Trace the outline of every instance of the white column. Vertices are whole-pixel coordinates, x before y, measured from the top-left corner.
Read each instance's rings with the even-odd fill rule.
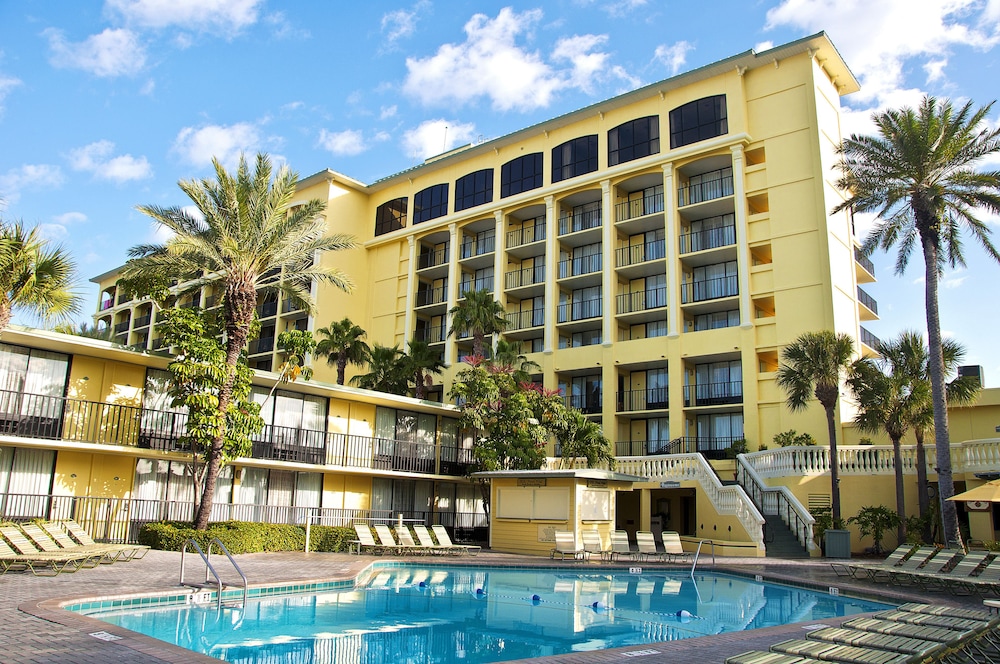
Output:
[[[549,313],[545,316],[545,324],[544,353],[551,354],[558,345],[558,340],[556,334],[556,324],[559,303],[557,283],[559,253],[558,248],[558,222],[554,196],[545,196],[546,216],[546,247],[545,270],[545,307]]]
[[[681,275],[678,246],[679,240],[673,166],[672,161],[663,165],[665,237],[665,253],[667,284],[668,338],[678,338],[682,320],[680,307],[681,295]]]
[[[507,300],[504,285],[503,275],[506,264],[506,254],[505,250],[506,242],[506,236],[504,222],[503,224],[504,215],[502,210],[496,210],[494,213],[495,218],[494,265],[494,297],[503,306],[505,314]],[[495,335],[493,339],[493,349],[495,350],[499,335]]]
[[[412,338],[415,330],[414,319],[414,303],[416,284],[416,272],[417,262],[416,241],[414,236],[411,235],[407,237],[409,255],[406,288],[406,294],[404,324],[404,331],[405,337],[404,341],[407,345]]]
[[[602,192],[602,297],[603,301],[602,312],[602,338],[603,346],[609,347],[616,341],[615,328],[615,316],[617,288],[617,282],[614,266],[615,236],[613,206],[610,180],[601,180]]]
[[[749,271],[750,253],[748,248],[747,207],[745,192],[744,165],[743,145],[731,146],[733,165],[733,183],[735,210],[735,225],[738,265],[738,280],[741,328],[749,328],[753,327],[749,279]]]
[[[446,312],[444,318],[446,329],[450,332],[451,321],[447,312],[457,305],[459,282],[459,265],[460,247],[458,241],[457,223],[450,223],[448,227],[449,231],[449,263],[446,304]],[[449,335],[446,339],[445,361],[449,366],[458,363],[457,342],[457,336]]]

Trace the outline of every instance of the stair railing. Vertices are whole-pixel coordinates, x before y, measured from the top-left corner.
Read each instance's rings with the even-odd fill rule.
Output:
[[[248,582],[247,578],[231,554],[219,538],[215,537],[209,543],[206,554],[195,539],[187,539],[184,543],[181,553],[180,585],[195,587],[208,587],[215,586],[217,590],[217,607],[221,611],[223,593],[225,586],[220,576],[210,560],[213,546],[217,544],[220,550],[227,558],[241,579],[243,592],[242,597],[243,606],[245,607],[248,595]],[[185,582],[185,555],[189,545],[193,546],[200,556],[206,567],[204,583]]]
[[[771,487],[766,484],[751,464],[744,454],[737,454],[736,480],[762,514],[766,516],[777,515],[793,534],[798,542],[808,552],[812,552],[816,547],[813,537],[813,528],[815,519],[787,487]]]

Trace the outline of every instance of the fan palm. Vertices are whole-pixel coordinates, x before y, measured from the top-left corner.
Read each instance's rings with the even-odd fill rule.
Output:
[[[835,410],[839,397],[839,386],[841,378],[849,367],[854,350],[854,343],[850,336],[826,330],[821,332],[804,333],[782,351],[783,362],[777,373],[777,384],[786,392],[786,404],[792,412],[806,409],[811,396],[815,396],[825,410],[829,435],[832,515],[834,526],[839,528],[842,523],[839,488],[839,466],[837,454]]]
[[[876,347],[879,357],[858,359],[852,366],[847,382],[857,399],[858,407],[855,423],[864,433],[877,433],[884,430],[889,437],[893,448],[893,463],[895,480],[897,523],[897,542],[906,542],[906,515],[901,448],[901,440],[919,415],[931,401],[930,384],[924,380],[923,341],[915,332],[903,332],[897,339],[879,342]]]
[[[526,383],[531,381],[531,374],[542,368],[536,363],[529,360],[521,353],[521,341],[508,341],[500,338],[497,342],[492,361],[493,366],[506,370],[510,370],[514,379],[518,383]]]
[[[317,357],[327,356],[328,364],[337,366],[337,384],[344,385],[347,364],[361,365],[366,362],[371,350],[365,341],[366,331],[346,317],[340,321],[335,321],[325,328],[319,328],[316,332],[318,336],[326,337],[318,342],[315,351]]]
[[[464,300],[449,311],[451,318],[451,327],[448,334],[458,336],[466,332],[472,333],[473,341],[473,355],[477,357],[484,357],[484,336],[504,331],[507,325],[503,306],[495,300],[491,291],[484,289],[475,291],[467,291],[464,295]]]
[[[944,265],[965,265],[961,235],[968,231],[992,259],[1000,262],[1000,254],[991,242],[989,227],[975,216],[978,207],[993,213],[1000,212],[1000,171],[977,171],[972,167],[983,158],[1000,151],[1000,129],[990,129],[985,122],[992,104],[974,110],[971,101],[956,110],[949,101],[927,96],[916,110],[908,107],[876,113],[873,117],[878,136],[849,136],[839,148],[840,187],[850,193],[848,198],[833,211],[875,212],[879,218],[861,249],[868,256],[878,247],[886,251],[897,246],[896,273],[902,275],[918,242],[924,258],[925,300],[939,488],[945,541],[961,545],[955,502],[947,500],[954,494],[937,284]]]
[[[429,344],[425,341],[415,339],[410,341],[408,350],[404,357],[407,369],[414,384],[414,396],[418,399],[425,399],[431,375],[439,375],[445,366],[441,359],[440,351],[431,349]]]
[[[406,395],[411,377],[404,354],[397,345],[390,347],[376,343],[372,348],[368,360],[368,373],[354,376],[350,382],[360,388],[400,395]]]
[[[214,159],[215,179],[181,180],[178,187],[193,201],[197,214],[184,207],[138,206],[140,211],[156,220],[173,235],[165,243],[134,246],[123,270],[123,279],[139,282],[148,274],[166,275],[179,281],[184,292],[212,284],[223,293],[222,309],[225,337],[227,374],[217,394],[221,425],[206,454],[207,472],[194,527],[207,528],[216,483],[224,454],[225,415],[232,397],[233,381],[238,363],[246,348],[255,314],[258,288],[276,290],[312,310],[310,287],[313,281],[326,282],[348,292],[353,286],[348,276],[338,269],[317,264],[317,253],[354,248],[355,238],[342,234],[328,234],[323,216],[326,202],[314,199],[290,209],[298,177],[284,165],[274,174],[269,156],[259,153],[252,171],[242,154],[234,176]]]
[[[606,462],[613,469],[614,459],[610,442],[604,434],[601,425],[590,419],[581,412],[575,409],[569,409],[562,427],[556,433],[556,437],[561,447],[561,466],[570,468],[577,458],[584,458],[588,468],[596,467]]]
[[[79,297],[71,290],[76,266],[69,255],[62,247],[51,245],[39,235],[37,227],[26,229],[20,221],[10,223],[0,220],[0,303],[0,333],[8,326],[16,310],[23,310],[44,319],[63,318],[79,311]]]

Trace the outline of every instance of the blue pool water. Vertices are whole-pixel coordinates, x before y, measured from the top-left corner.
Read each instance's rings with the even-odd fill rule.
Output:
[[[375,568],[358,579],[358,586],[306,594],[290,594],[250,599],[245,608],[217,609],[215,604],[121,608],[113,610],[74,607],[93,617],[233,663],[294,662],[379,664],[482,663],[636,645],[836,617],[887,608],[881,604],[713,572],[699,572],[692,577],[684,571],[631,574],[621,570],[599,572],[561,569],[516,569],[421,566]]]

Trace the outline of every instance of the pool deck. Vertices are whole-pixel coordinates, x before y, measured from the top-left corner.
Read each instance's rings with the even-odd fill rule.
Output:
[[[0,592],[6,601],[0,607],[0,661],[10,664],[70,663],[77,664],[192,662],[219,662],[213,659],[59,608],[64,601],[127,594],[178,591],[180,553],[151,550],[143,560],[97,567],[55,577],[35,577],[25,572],[9,572],[0,579]],[[521,565],[565,567],[574,563],[485,551],[475,557],[424,558],[316,553],[249,554],[235,557],[252,584],[352,578],[374,560],[428,561],[459,565]],[[678,661],[723,662],[727,657],[752,649],[764,650],[782,639],[802,637],[809,622],[686,640],[531,659],[534,664],[591,664],[626,660],[647,664]],[[814,586],[824,590],[832,586],[844,593],[892,603],[915,601],[982,609],[982,599],[894,587],[836,576],[826,559],[818,558],[802,560],[718,558],[715,569],[762,576],[769,580]],[[658,563],[631,563],[650,569],[685,567]],[[601,569],[599,560],[575,564],[582,569]],[[197,559],[189,561],[189,575],[203,568]],[[711,562],[703,557],[698,569],[711,569]],[[843,619],[823,620],[824,625],[838,625]]]

